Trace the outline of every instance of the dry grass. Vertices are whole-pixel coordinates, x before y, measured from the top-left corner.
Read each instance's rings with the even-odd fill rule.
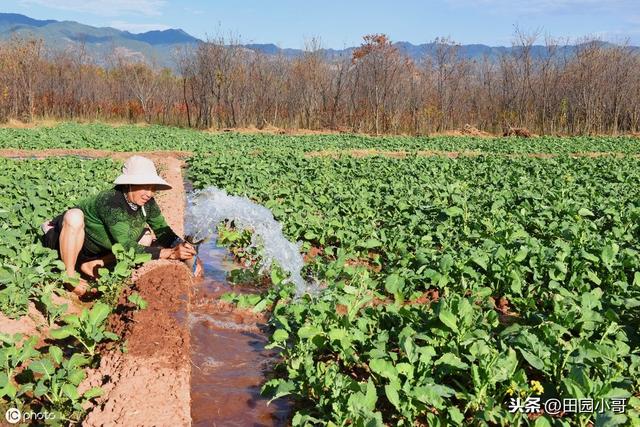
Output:
[[[221,129],[215,128],[209,128],[205,130],[205,132],[212,133],[226,133],[231,132],[245,134],[254,134],[277,135],[303,136],[306,135],[336,135],[344,132],[332,130],[321,130],[299,129],[280,128],[272,125],[268,125],[260,129],[254,126],[233,128],[225,128]]]
[[[55,127],[65,123],[69,123],[71,121],[46,118],[40,118],[29,122],[25,122],[15,119],[10,119],[5,123],[0,123],[0,128],[13,129],[29,129]],[[72,121],[73,123],[88,124],[101,124],[116,127],[128,126],[145,127],[149,126],[149,124],[142,122],[133,123],[126,121],[121,121],[117,120],[111,121],[97,120],[77,119]]]

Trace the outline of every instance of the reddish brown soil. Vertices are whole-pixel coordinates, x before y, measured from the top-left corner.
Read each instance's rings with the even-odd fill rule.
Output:
[[[508,137],[512,137],[529,138],[537,136],[537,135],[531,133],[527,128],[521,127],[510,127],[510,128],[506,130],[503,134],[503,136]]]
[[[317,256],[321,255],[323,251],[323,247],[318,247],[312,246],[309,250],[304,256],[304,260],[305,264],[310,262],[314,260]]]
[[[11,319],[0,312],[0,333],[12,335],[19,333],[28,336],[38,335],[42,339],[48,337],[48,323],[42,314],[31,301],[29,305],[27,314],[17,319]]]
[[[353,259],[349,259],[345,261],[345,266],[351,266],[356,267],[360,266],[364,267],[368,270],[376,273],[381,271],[382,266],[374,262],[375,258],[369,257],[371,258]]]
[[[186,151],[150,151],[128,152],[117,152],[105,150],[89,149],[48,149],[40,150],[18,149],[0,149],[0,157],[17,158],[41,158],[63,156],[71,155],[92,158],[101,158],[108,157],[123,160],[133,155],[140,155],[151,158],[153,161],[171,158],[183,159],[188,157],[193,153]]]
[[[338,130],[320,130],[298,129],[289,129],[276,127],[271,125],[268,125],[260,129],[254,126],[241,128],[226,128],[220,129],[212,128],[205,130],[205,132],[212,133],[227,133],[231,132],[235,133],[248,134],[287,135],[330,135],[344,133],[344,131]]]
[[[11,319],[0,312],[0,333],[12,335],[19,333],[25,336],[38,336],[40,339],[38,345],[44,345],[44,340],[50,337],[49,332],[49,325],[47,320],[43,314],[33,302],[29,302],[28,310],[27,314],[16,319]],[[83,308],[90,307],[90,304],[81,302],[73,293],[68,293],[62,297],[54,293],[52,297],[53,302],[58,305],[67,304],[67,309],[66,314],[80,314]]]
[[[557,157],[561,155],[550,153],[494,153],[475,151],[453,151],[431,150],[416,151],[418,156],[427,157],[433,157],[438,156],[450,158],[488,156],[514,158],[519,158],[524,157],[545,159]],[[392,151],[372,149],[350,149],[348,150],[330,150],[312,151],[305,153],[305,157],[311,158],[318,157],[325,157],[338,158],[342,155],[348,155],[356,158],[360,158],[370,156],[383,156],[393,158],[406,158],[410,153],[406,151]],[[616,152],[578,152],[569,154],[570,157],[587,157],[592,158],[608,156],[614,156],[618,158],[631,157],[640,158],[640,154],[628,154]]]
[[[145,310],[131,310],[125,299],[132,289],[126,290],[121,299],[120,312],[113,315],[109,320],[111,329],[123,337],[126,348],[125,354],[118,345],[105,352],[98,370],[90,373],[86,387],[101,385],[105,394],[82,423],[87,426],[110,425],[164,425],[169,426],[190,425],[190,336],[186,317],[188,310],[188,290],[192,283],[191,275],[184,263],[167,261],[148,263],[134,287],[149,304]]]
[[[439,289],[430,289],[425,291],[422,295],[415,299],[406,303],[409,305],[420,305],[429,304],[432,302],[437,302],[439,299]]]
[[[336,311],[338,315],[343,316],[347,315],[348,313],[348,307],[345,305],[341,304],[337,304],[336,307]]]
[[[0,124],[0,128],[14,128],[12,129],[39,128],[54,127],[64,123],[69,123],[69,121],[63,120],[44,118],[35,118],[29,122],[25,122],[11,118],[5,123]],[[86,124],[97,124],[95,123],[106,125],[113,127],[131,126],[140,127],[147,127],[148,123],[131,123],[130,121],[116,120],[109,120],[108,122],[99,120],[83,119],[76,119],[74,122]]]
[[[70,155],[92,158],[102,158],[107,157],[119,160],[124,160],[133,155],[140,155],[150,158],[158,165],[160,174],[164,176],[161,164],[169,160],[174,160],[183,165],[183,160],[191,156],[193,152],[187,151],[151,151],[129,152],[116,152],[105,150],[83,149],[57,149],[35,150],[11,149],[0,149],[0,157],[13,158],[40,158]],[[469,150],[461,151],[427,150],[419,150],[416,155],[426,157],[433,157],[438,156],[450,158],[471,157],[486,155],[497,157],[518,158],[522,157],[546,159],[560,156],[552,153],[493,153]],[[339,158],[342,154],[358,158],[378,155],[393,158],[406,158],[410,152],[400,150],[396,151],[372,149],[350,149],[348,150],[331,150],[309,151],[304,154],[306,158],[323,157]],[[640,158],[640,154],[628,154],[617,152],[578,152],[569,154],[570,157],[585,157],[594,158],[608,156],[614,156],[618,158],[631,157]],[[255,150],[250,154],[255,155],[261,154],[262,150]]]
[[[503,296],[496,299],[492,297],[488,298],[494,305],[496,310],[499,314],[499,320],[501,324],[505,325],[509,325],[517,321],[519,317],[518,313],[515,312],[511,309],[509,301],[506,297]]]

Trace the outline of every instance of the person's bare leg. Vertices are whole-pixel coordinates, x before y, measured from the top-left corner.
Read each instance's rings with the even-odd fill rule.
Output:
[[[76,276],[75,265],[84,241],[85,232],[84,231],[84,213],[79,209],[74,208],[67,211],[64,216],[62,228],[59,239],[61,257],[64,264],[67,276],[72,277]],[[86,290],[87,284],[82,279],[80,283],[73,291],[81,296]]]

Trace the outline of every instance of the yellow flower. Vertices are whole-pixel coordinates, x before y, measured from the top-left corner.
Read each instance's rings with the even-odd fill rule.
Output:
[[[531,390],[536,394],[540,395],[544,393],[544,389],[540,382],[536,380],[533,380],[529,383],[531,383]]]
[[[506,393],[511,396],[512,396],[517,393],[516,392],[516,391],[513,386],[511,386],[507,389]]]

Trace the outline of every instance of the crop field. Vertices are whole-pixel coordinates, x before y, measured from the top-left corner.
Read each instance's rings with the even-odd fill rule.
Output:
[[[306,152],[324,150],[351,150],[355,149],[419,151],[424,150],[461,151],[472,151],[494,153],[532,153],[559,154],[601,152],[632,154],[640,154],[640,140],[636,137],[584,137],[561,138],[548,136],[530,139],[506,138],[489,138],[465,136],[456,137],[444,136],[429,137],[371,136],[345,134],[325,135],[305,135],[301,136],[229,133],[211,133],[160,126],[148,126],[142,127],[128,126],[114,127],[102,124],[62,124],[57,126],[28,129],[0,128],[0,149],[94,149],[120,151],[178,150],[207,152],[216,151],[252,151],[259,150],[291,152]]]
[[[629,397],[640,389],[640,354],[638,350],[640,323],[640,256],[637,245],[639,208],[636,193],[640,162],[636,159],[506,159],[486,157],[451,160],[439,157],[395,159],[381,157],[326,159],[309,159],[283,154],[252,158],[222,154],[192,157],[188,173],[199,188],[212,184],[260,202],[272,210],[291,240],[300,240],[317,255],[308,265],[309,273],[328,286],[320,297],[275,305],[273,345],[283,350],[282,376],[266,386],[277,395],[293,395],[307,403],[293,418],[302,423],[334,422],[361,425],[370,423],[448,425],[466,422],[513,425],[523,417],[509,413],[503,401],[510,396],[531,396],[575,398]],[[626,421],[624,416],[609,413],[595,418],[597,425]],[[583,426],[594,418],[587,414],[572,421]],[[532,424],[551,425],[552,418],[541,417]]]
[[[288,397],[294,404],[290,422],[295,425],[488,425],[579,426],[640,425],[640,157],[640,139],[597,137],[535,139],[451,137],[423,138],[338,135],[311,136],[212,134],[168,128],[65,124],[54,128],[0,129],[0,150],[93,149],[120,151],[186,150],[186,176],[196,189],[215,186],[270,208],[288,240],[301,242],[306,278],[319,284],[320,292],[297,299],[277,268],[268,275],[271,286],[256,299],[229,299],[269,313],[270,346],[281,356],[263,386],[263,394],[273,398]],[[0,160],[0,311],[11,319],[26,315],[30,301],[42,305],[53,330],[52,343],[41,347],[36,340],[0,335],[0,406],[45,407],[72,421],[78,421],[101,391],[94,388],[79,391],[83,369],[96,361],[98,343],[118,339],[104,324],[118,297],[97,301],[89,313],[73,319],[63,316],[49,295],[61,285],[56,254],[34,242],[41,222],[109,185],[121,167],[119,161],[68,157],[43,160]],[[607,406],[606,410],[525,413],[512,407],[529,399],[588,399]],[[220,242],[235,252],[246,250],[247,235],[229,225]],[[471,156],[428,155],[420,151],[476,152]],[[137,260],[121,253],[118,259],[130,268]],[[404,152],[402,157],[382,155],[375,150]],[[347,150],[370,150],[366,155],[352,156]],[[105,277],[104,285],[115,283],[117,277]],[[259,248],[246,251],[260,258]],[[614,408],[622,399],[624,411]]]

